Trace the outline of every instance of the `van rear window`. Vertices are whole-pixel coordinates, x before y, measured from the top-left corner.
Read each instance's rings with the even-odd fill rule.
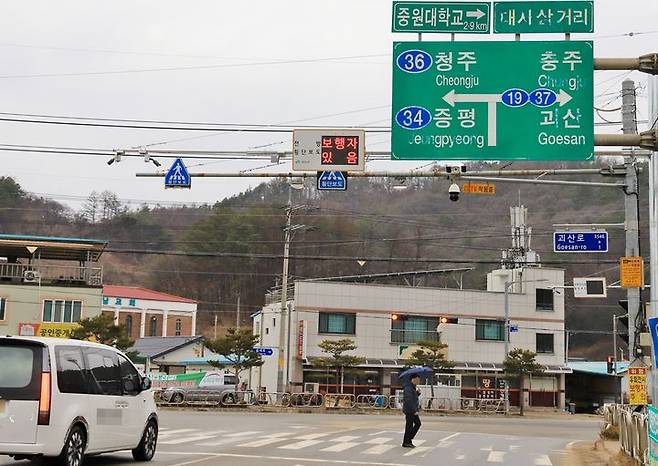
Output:
[[[0,343],[0,384],[0,398],[8,400],[38,400],[43,347],[38,346],[10,344]]]

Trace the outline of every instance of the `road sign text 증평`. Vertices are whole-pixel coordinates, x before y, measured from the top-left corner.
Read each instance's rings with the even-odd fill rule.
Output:
[[[594,33],[593,1],[564,1],[528,1],[494,2],[494,11],[493,20],[495,33]]]
[[[585,232],[581,231],[559,231],[553,233],[553,238],[554,252],[599,252],[604,253],[608,251],[608,233],[604,231]]]
[[[445,33],[490,33],[490,3],[486,2],[421,2],[393,1],[393,8],[392,32],[422,32]]]
[[[391,159],[404,160],[585,160],[593,158],[594,140],[593,96],[593,45],[590,41],[512,42],[395,42],[393,49],[393,82]]]

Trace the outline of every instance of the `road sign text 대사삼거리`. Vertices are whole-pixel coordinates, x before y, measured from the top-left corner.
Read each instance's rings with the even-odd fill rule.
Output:
[[[317,179],[317,184],[318,190],[339,191],[345,191],[347,188],[347,174],[339,171],[326,171],[322,172],[318,172]]]
[[[486,34],[490,32],[490,3],[486,2],[431,2],[393,1],[392,32],[405,32],[456,33],[479,33]]]
[[[174,162],[168,171],[165,176],[165,188],[191,188],[191,177],[181,158],[177,158]]]
[[[595,252],[604,253],[608,251],[608,233],[605,231],[558,231],[553,233],[553,240],[554,252]]]
[[[587,41],[521,42],[395,42],[393,48],[392,140],[391,145],[392,159],[401,160],[585,160],[593,158],[594,140],[593,96],[593,44]]]
[[[528,1],[494,2],[493,27],[495,33],[593,33],[594,29],[594,1],[575,1],[561,0],[559,1]]]

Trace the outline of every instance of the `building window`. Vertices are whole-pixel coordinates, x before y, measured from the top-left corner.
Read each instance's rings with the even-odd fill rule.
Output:
[[[157,336],[157,319],[155,316],[151,318],[149,326],[149,335],[152,336]]]
[[[0,298],[0,321],[4,321],[6,318],[6,298]]]
[[[276,327],[276,317],[273,317],[272,326],[275,327]]]
[[[476,319],[476,340],[504,341],[504,333],[505,329],[504,322],[499,320],[492,320]]]
[[[130,315],[129,314],[126,318],[125,323],[125,329],[126,333],[128,336],[132,335],[133,321],[133,317]]]
[[[438,323],[438,318],[434,317],[408,316],[403,316],[396,320],[392,320],[391,335],[391,343],[416,343],[422,341],[438,341],[438,334],[436,330]]]
[[[355,324],[356,316],[355,314],[333,313],[321,313],[319,316],[319,333],[347,334],[351,335],[355,335]]]
[[[82,301],[58,300],[45,300],[43,310],[43,322],[73,323],[81,320]]]
[[[176,336],[180,336],[182,332],[182,323],[181,319],[176,319],[175,324],[175,334]]]
[[[553,290],[549,289],[536,289],[536,310],[541,311],[554,311],[554,295]]]
[[[554,353],[554,334],[548,334],[536,333],[536,353]]]

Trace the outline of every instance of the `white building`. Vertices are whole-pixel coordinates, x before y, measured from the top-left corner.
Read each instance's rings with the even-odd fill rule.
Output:
[[[438,339],[437,326],[441,316],[456,318],[458,322],[445,325],[439,339],[448,345],[446,358],[456,363],[450,383],[460,386],[462,396],[491,398],[501,395],[495,391],[502,386],[502,365],[504,358],[504,342],[505,282],[516,282],[509,286],[510,349],[521,348],[537,352],[537,361],[546,368],[541,377],[536,377],[527,385],[531,405],[564,407],[564,374],[571,372],[564,363],[564,293],[559,291],[564,284],[564,270],[539,267],[520,268],[495,270],[487,275],[487,291],[428,288],[319,281],[297,281],[293,298],[288,304],[291,322],[282,321],[280,303],[270,304],[254,316],[254,333],[261,336],[261,346],[273,349],[272,356],[264,356],[265,365],[252,371],[252,382],[268,391],[303,390],[303,383],[318,383],[321,391],[337,392],[337,384],[332,375],[313,366],[314,358],[324,356],[317,344],[326,339],[351,338],[358,348],[354,354],[366,358],[366,362],[344,380],[344,391],[351,393],[391,393],[400,386],[397,375],[419,340]],[[519,387],[512,385],[510,399],[512,404],[518,404]],[[286,341],[290,342],[291,354],[278,356]]]

